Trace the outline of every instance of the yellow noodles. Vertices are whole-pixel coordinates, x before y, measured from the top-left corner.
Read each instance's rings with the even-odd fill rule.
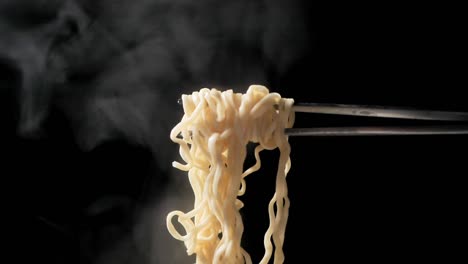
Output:
[[[294,100],[281,98],[280,94],[272,93],[264,86],[251,85],[246,94],[235,93],[231,90],[223,92],[205,88],[191,94],[181,96],[185,113],[181,121],[173,129],[170,136],[172,140],[180,145],[180,154],[185,163],[173,162],[173,166],[187,172],[195,196],[194,209],[189,212],[173,211],[167,217],[167,228],[173,237],[184,242],[189,255],[196,254],[196,264],[225,264],[252,263],[250,256],[241,246],[241,240],[244,227],[239,211],[244,205],[237,197],[243,195],[246,190],[245,177],[261,168],[259,152],[265,149],[270,150],[279,148],[280,156],[276,181],[276,192],[270,202],[268,208],[270,223],[264,237],[265,254],[260,263],[267,264],[274,250],[274,263],[279,264],[284,262],[283,246],[289,206],[286,177],[290,167],[290,145],[283,129],[291,127],[294,121],[294,113],[291,109]],[[243,166],[247,151],[246,145],[250,142],[259,143],[255,150],[256,164],[243,172]],[[185,230],[185,235],[180,234],[175,228],[172,222],[174,215]],[[272,238],[275,246],[273,250]]]

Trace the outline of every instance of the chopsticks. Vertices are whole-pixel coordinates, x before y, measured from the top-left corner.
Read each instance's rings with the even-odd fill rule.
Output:
[[[379,106],[357,105],[329,104],[309,103],[305,103],[293,105],[293,111],[297,112],[336,115],[361,116],[383,118],[409,119],[414,120],[445,121],[451,123],[446,125],[405,126],[370,126],[348,127],[326,127],[304,128],[290,128],[285,130],[285,133],[290,136],[382,136],[405,135],[457,135],[468,134],[468,112],[437,111],[421,109],[406,108]]]

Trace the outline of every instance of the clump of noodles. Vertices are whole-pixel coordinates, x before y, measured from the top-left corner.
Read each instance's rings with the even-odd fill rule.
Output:
[[[277,93],[270,93],[266,86],[252,85],[245,94],[235,93],[231,90],[221,91],[205,88],[191,94],[182,96],[182,102],[185,114],[180,122],[173,129],[170,136],[172,140],[180,145],[180,155],[186,164],[173,161],[173,166],[188,173],[188,177],[195,196],[194,209],[188,212],[174,211],[167,216],[167,228],[173,237],[184,242],[189,255],[196,254],[196,264],[225,264],[252,263],[250,256],[241,246],[241,240],[244,227],[239,211],[244,204],[237,198],[246,192],[245,177],[259,169],[261,165],[259,157],[260,150],[280,148],[280,155],[276,183],[276,191],[268,206],[270,223],[264,237],[265,254],[260,263],[267,264],[274,250],[274,264],[284,263],[283,246],[289,206],[286,176],[290,168],[290,147],[287,136],[284,132],[285,128],[291,128],[294,121],[293,100],[283,98]],[[256,164],[247,170],[242,171],[247,152],[247,145],[250,141],[258,144],[255,149]],[[185,230],[185,235],[178,233],[172,222],[174,215]]]

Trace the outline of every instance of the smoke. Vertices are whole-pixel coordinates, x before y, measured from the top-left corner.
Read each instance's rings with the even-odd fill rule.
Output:
[[[158,165],[165,172],[174,159],[177,148],[168,138],[170,130],[180,118],[182,113],[177,101],[181,94],[205,87],[231,88],[241,91],[253,83],[271,85],[269,76],[283,74],[300,58],[307,45],[305,18],[299,1],[273,0],[192,1],[188,0],[89,0],[47,1],[5,0],[0,3],[0,52],[1,66],[17,72],[20,79],[16,87],[0,87],[13,92],[18,106],[17,132],[23,137],[39,137],[46,133],[43,126],[53,109],[62,113],[67,119],[79,146],[88,151],[107,141],[118,139],[150,148]],[[182,263],[159,258],[170,248],[181,246],[179,242],[173,242],[165,230],[165,215],[168,211],[190,203],[190,197],[176,197],[175,192],[184,192],[189,187],[177,182],[139,215],[135,231],[139,241],[154,241],[148,245],[140,246],[150,252],[160,252],[144,261],[140,259],[137,263]],[[115,254],[133,245],[130,233],[116,248],[109,250],[98,263],[116,263]]]
[[[19,132],[24,135],[37,135],[52,106],[56,106],[65,113],[74,129],[77,140],[82,147],[88,150],[109,139],[122,137],[136,143],[150,146],[154,150],[172,148],[162,144],[161,135],[165,136],[180,114],[176,101],[179,94],[205,87],[236,88],[242,90],[250,83],[267,83],[267,71],[283,72],[301,55],[306,39],[301,34],[304,30],[298,6],[286,1],[195,1],[10,1],[0,7],[4,14],[10,14],[12,10],[24,17],[8,15],[0,28],[2,35],[0,43],[1,56],[13,61],[21,73],[21,86],[17,90],[20,109]],[[33,13],[40,22],[9,22],[28,20]],[[169,155],[159,154],[158,159]]]

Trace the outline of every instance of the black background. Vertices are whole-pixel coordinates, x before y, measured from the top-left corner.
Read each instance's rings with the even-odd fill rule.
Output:
[[[375,262],[432,259],[444,261],[462,251],[462,244],[455,239],[464,237],[465,188],[467,136],[407,136],[403,137],[290,137],[292,166],[288,179],[291,206],[285,245],[286,263],[330,263],[341,261]],[[4,219],[12,220],[6,227],[8,246],[13,248],[15,263],[25,263],[26,259],[41,263],[107,263],[112,260],[98,260],[101,253],[112,247],[114,241],[131,232],[135,215],[146,205],[162,196],[170,181],[168,169],[157,162],[148,146],[117,137],[99,144],[90,150],[83,150],[76,142],[73,130],[66,116],[53,105],[40,133],[30,136],[17,133],[19,104],[14,87],[17,82],[15,70],[3,62],[1,96],[1,173],[6,205],[2,211]],[[410,2],[386,4],[336,2],[324,5],[315,1],[300,3],[306,24],[297,34],[303,34],[306,48],[281,74],[267,69],[267,84],[271,89],[300,102],[321,102],[404,106],[448,110],[468,111],[467,98],[464,94],[467,84],[461,69],[466,60],[459,7]],[[263,254],[263,233],[267,225],[266,205],[273,192],[277,153],[262,153],[264,167],[258,174],[249,177],[243,212],[245,223],[245,246],[256,263]],[[406,125],[408,121],[380,120],[297,114],[295,127],[372,124],[381,125]],[[92,203],[111,196],[110,209],[103,209],[95,214],[86,213]],[[136,263],[134,257],[127,260],[113,263]],[[160,137],[160,141],[169,141],[169,137]]]

